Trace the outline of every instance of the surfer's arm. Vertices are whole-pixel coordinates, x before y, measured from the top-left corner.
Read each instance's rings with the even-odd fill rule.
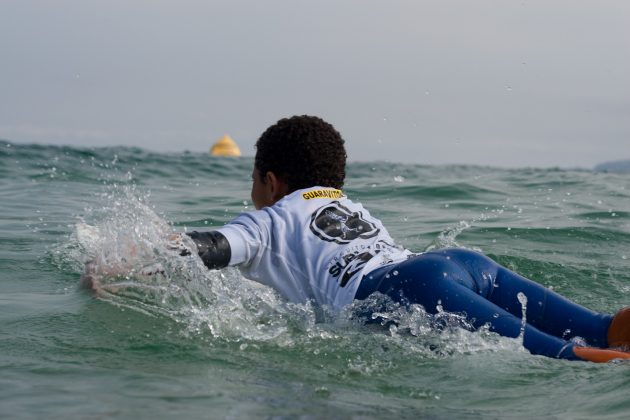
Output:
[[[194,231],[186,234],[196,243],[197,252],[207,267],[211,269],[218,269],[230,266],[248,265],[253,263],[262,248],[269,247],[269,234],[271,221],[266,213],[261,211],[243,213],[225,225],[208,232],[200,232]]]
[[[218,269],[223,268],[229,265],[231,257],[231,251],[230,244],[224,235],[217,231],[201,232],[194,231],[187,234],[196,244],[199,255],[206,266],[211,269]]]

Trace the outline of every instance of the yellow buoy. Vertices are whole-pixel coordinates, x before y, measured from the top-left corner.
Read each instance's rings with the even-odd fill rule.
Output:
[[[228,135],[226,134],[213,145],[210,150],[210,154],[214,156],[225,156],[236,157],[241,156],[241,152],[235,141]]]

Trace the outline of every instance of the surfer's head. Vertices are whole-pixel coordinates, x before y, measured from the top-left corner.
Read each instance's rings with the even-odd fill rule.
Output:
[[[303,115],[282,119],[270,127],[261,135],[256,144],[255,168],[252,175],[254,182],[252,198],[257,209],[272,204],[283,196],[296,190],[316,186],[330,187],[340,189],[343,185],[345,177],[346,153],[343,140],[340,134],[332,125],[317,117]],[[265,199],[263,189],[271,187],[268,182],[279,182],[274,194]]]

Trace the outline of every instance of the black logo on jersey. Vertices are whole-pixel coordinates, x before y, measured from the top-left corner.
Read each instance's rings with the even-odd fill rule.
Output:
[[[318,237],[323,240],[340,244],[346,244],[358,238],[366,239],[376,236],[380,231],[375,224],[363,218],[361,212],[352,212],[337,201],[334,201],[328,205],[321,207],[313,213],[311,218],[310,229]]]
[[[334,277],[339,278],[339,286],[344,287],[353,276],[362,270],[367,263],[374,257],[383,251],[395,248],[395,245],[380,240],[368,247],[366,251],[360,252],[360,250],[356,250],[348,253],[337,259],[335,263],[330,266],[328,270],[329,274]]]
[[[339,287],[345,287],[349,280],[357,273],[363,269],[367,262],[380,252],[380,250],[376,250],[375,252],[352,253],[343,256],[342,259],[332,266],[330,267],[329,272],[333,277],[338,277],[341,275],[339,282]]]

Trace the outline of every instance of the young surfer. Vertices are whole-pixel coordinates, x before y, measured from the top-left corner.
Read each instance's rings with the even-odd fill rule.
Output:
[[[212,269],[237,265],[245,277],[272,287],[293,303],[311,301],[338,309],[357,299],[363,300],[376,291],[404,304],[421,304],[429,314],[441,310],[463,314],[474,328],[489,324],[490,330],[508,337],[517,337],[523,331],[524,346],[532,353],[558,358],[602,362],[620,358],[630,358],[630,353],[622,352],[630,346],[630,309],[626,308],[613,315],[594,312],[568,300],[554,292],[499,265],[486,256],[464,249],[447,249],[417,254],[397,246],[380,221],[372,216],[361,204],[351,201],[341,190],[345,177],[346,155],[343,139],[333,126],[319,118],[310,116],[296,116],[280,121],[268,128],[257,141],[251,197],[256,210],[241,214],[224,226],[210,232],[191,232],[191,236],[205,265]],[[522,326],[522,307],[526,298],[526,323]],[[575,336],[586,342],[587,346],[574,344]]]

